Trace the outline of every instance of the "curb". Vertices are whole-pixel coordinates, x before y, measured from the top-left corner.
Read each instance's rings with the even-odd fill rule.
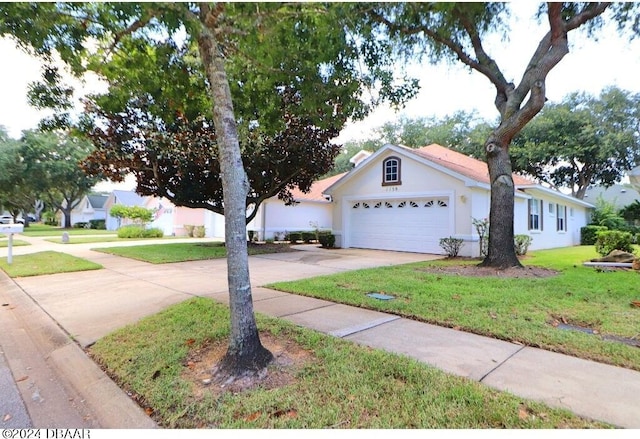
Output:
[[[123,428],[127,429],[144,428],[157,428],[156,423],[113,382],[58,325],[50,316],[4,273],[0,270],[0,298],[3,329],[0,333],[0,342],[10,370],[34,428]]]

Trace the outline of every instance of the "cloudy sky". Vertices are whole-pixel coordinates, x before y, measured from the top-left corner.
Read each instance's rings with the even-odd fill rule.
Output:
[[[547,82],[547,96],[550,101],[558,101],[571,92],[583,90],[596,95],[606,86],[613,85],[635,92],[640,92],[640,39],[630,42],[617,36],[614,26],[607,26],[598,33],[599,41],[588,38],[585,34],[574,32],[570,34],[571,51],[549,75]],[[399,114],[388,108],[379,108],[366,120],[348,125],[341,134],[339,141],[367,138],[373,129],[402,115],[409,117],[442,117],[458,110],[477,110],[484,119],[493,119],[498,115],[493,105],[494,91],[488,80],[478,73],[470,72],[460,65],[446,65],[432,66],[425,64],[410,66],[410,73],[420,78],[421,92]],[[39,62],[18,50],[9,39],[0,39],[0,57],[3,61],[0,71],[0,125],[4,125],[12,137],[19,137],[22,130],[36,127],[38,122],[46,113],[29,107],[26,98],[27,87],[30,82],[38,79],[40,72]],[[486,46],[491,56],[495,58],[508,79],[518,82],[529,59],[544,32],[544,26],[539,26],[532,17],[535,10],[535,2],[514,2],[510,36],[508,41],[490,40]],[[90,80],[88,88],[95,88]]]

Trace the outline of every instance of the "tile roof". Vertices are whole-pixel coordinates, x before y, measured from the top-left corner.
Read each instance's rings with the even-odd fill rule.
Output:
[[[488,168],[486,163],[437,144],[431,144],[431,145],[416,149],[406,148],[410,151],[420,156],[460,174],[483,183],[490,184]],[[513,174],[513,178],[515,185],[532,185],[537,183],[518,175]]]
[[[320,180],[313,183],[308,193],[303,193],[300,189],[296,188],[292,191],[293,196],[296,201],[315,201],[328,202],[328,200],[323,196],[323,192],[330,186],[346,174],[347,173],[342,173]]]

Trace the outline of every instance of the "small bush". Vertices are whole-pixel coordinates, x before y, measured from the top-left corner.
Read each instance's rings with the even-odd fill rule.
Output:
[[[254,241],[254,237],[256,233],[254,230],[249,230],[247,231],[248,235],[248,238],[249,242],[253,242]]]
[[[528,235],[520,234],[514,236],[514,247],[516,255],[522,256],[526,254],[531,243],[533,239]]]
[[[140,226],[136,225],[127,225],[119,228],[117,232],[118,238],[124,238],[128,239],[133,238],[143,238],[144,229]]]
[[[290,243],[295,243],[298,241],[302,240],[302,234],[299,232],[290,232],[286,238],[284,239],[286,240],[292,242]]]
[[[319,242],[323,248],[334,248],[335,244],[335,235],[334,235],[330,233],[321,233],[323,234],[319,234],[318,238]]]
[[[440,247],[446,252],[447,256],[452,258],[457,256],[461,248],[464,243],[463,239],[451,237],[446,238],[441,238],[439,242]]]
[[[158,238],[163,237],[164,234],[162,230],[163,229],[155,228],[146,229],[138,225],[127,225],[119,228],[117,233],[119,238],[133,239],[150,238]]]
[[[197,238],[201,238],[205,237],[205,226],[195,226],[193,230],[193,237]]]
[[[313,232],[303,231],[305,232],[301,232],[301,239],[307,244],[316,239],[316,234],[317,233]]]
[[[595,249],[600,255],[605,256],[614,250],[618,250],[633,253],[632,236],[630,232],[612,231],[605,230],[597,232],[597,238],[595,244]]]
[[[588,225],[580,228],[580,245],[595,245],[597,237],[597,232],[608,230],[607,226],[592,225]]]
[[[103,219],[94,219],[89,221],[89,228],[92,229],[96,229],[105,230],[106,228],[106,221]]]
[[[156,228],[152,228],[148,229],[144,229],[142,235],[143,238],[160,238],[164,236],[162,229]]]
[[[186,233],[188,237],[193,237],[194,235],[194,230],[195,226],[193,225],[184,225],[184,228]]]
[[[85,222],[77,222],[72,225],[72,228],[80,229],[84,229],[89,228],[89,223]]]

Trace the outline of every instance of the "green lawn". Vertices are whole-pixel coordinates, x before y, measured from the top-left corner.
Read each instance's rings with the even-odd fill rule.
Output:
[[[124,247],[97,248],[93,250],[157,264],[210,259],[222,258],[226,257],[226,249],[223,242],[209,242],[207,243],[178,243],[162,244],[140,245]],[[286,251],[291,251],[290,247],[286,244],[249,244],[249,255],[253,255]]]
[[[101,265],[63,253],[51,251],[13,256],[13,260],[12,264],[8,264],[6,258],[0,258],[0,268],[6,272],[11,278],[20,277],[35,276],[49,274],[100,269]]]
[[[17,239],[14,238],[12,244],[14,247],[17,246],[23,246],[30,245],[30,243],[28,242]],[[8,238],[4,237],[0,237],[0,248],[4,248],[8,247]]]
[[[458,328],[466,331],[633,369],[640,370],[640,348],[604,339],[611,336],[626,338],[632,342],[640,340],[640,308],[632,306],[630,302],[640,300],[640,274],[631,270],[599,270],[582,266],[582,262],[598,256],[593,246],[585,246],[533,252],[523,261],[525,265],[537,265],[560,271],[556,277],[516,279],[493,277],[470,277],[427,272],[429,268],[453,264],[460,264],[462,260],[449,260],[361,270],[297,281],[278,283],[268,286],[280,290],[391,313],[443,326]],[[575,330],[558,329],[558,322],[592,328],[596,333],[589,334]],[[394,300],[384,301],[368,297],[370,291],[395,296]],[[476,265],[479,261],[465,261]]]
[[[257,315],[263,338],[267,334],[286,343],[290,355],[304,360],[294,366],[270,367],[270,374],[289,372],[291,379],[274,387],[261,387],[241,392],[229,391],[220,395],[212,391],[213,384],[204,388],[201,381],[213,367],[212,360],[204,360],[204,356],[210,346],[226,347],[229,331],[228,307],[204,298],[195,298],[172,307],[103,338],[89,349],[93,358],[165,428],[281,428],[308,429],[331,428],[457,428],[602,428],[606,425],[578,418],[569,413],[499,392],[470,380],[449,375],[409,358],[367,348],[296,326],[287,322]],[[193,378],[192,368],[204,371],[204,375]]]
[[[92,229],[74,228],[66,229],[59,227],[40,224],[30,224],[29,227],[24,228],[23,234],[27,236],[39,237],[48,236],[62,236],[62,233],[67,232],[70,236],[79,235],[113,235],[117,232],[106,230]]]
[[[109,235],[101,236],[90,236],[74,235],[69,237],[69,242],[63,243],[61,237],[51,238],[45,238],[45,242],[46,241],[58,244],[73,244],[94,243],[109,242],[126,241],[123,239],[119,238],[116,236],[107,236]]]

